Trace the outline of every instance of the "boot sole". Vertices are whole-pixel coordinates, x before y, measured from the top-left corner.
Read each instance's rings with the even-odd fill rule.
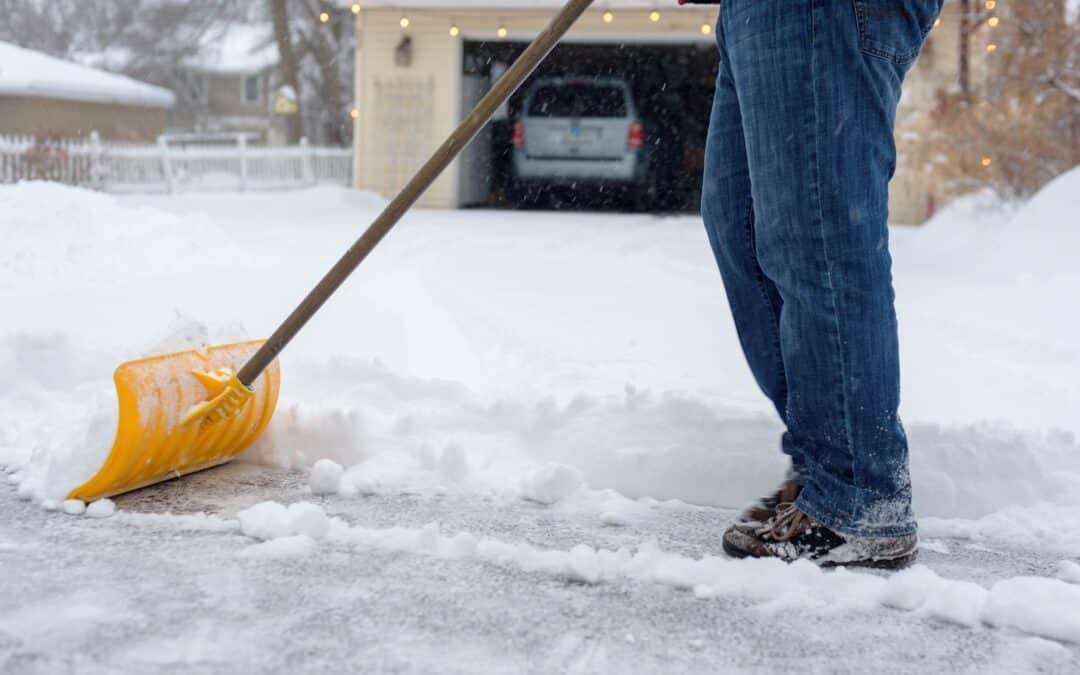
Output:
[[[890,558],[859,560],[848,562],[837,562],[827,561],[821,562],[810,560],[823,568],[838,568],[836,567],[894,570],[900,570],[912,564],[918,556],[918,548],[909,552]],[[744,550],[729,543],[724,536],[722,543],[723,550],[730,558],[741,559],[749,558],[762,559],[774,556],[759,556],[750,551]]]

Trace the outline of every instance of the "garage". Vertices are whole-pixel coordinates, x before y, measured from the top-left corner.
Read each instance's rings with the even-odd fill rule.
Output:
[[[574,42],[560,45],[469,148],[461,168],[460,205],[508,208],[566,206],[585,208],[654,211],[684,211],[698,208],[704,147],[717,67],[716,49],[709,39],[680,43]],[[627,104],[599,112],[631,115],[636,125],[628,136],[616,122],[615,151],[626,138],[626,151],[639,153],[644,167],[632,182],[606,179],[602,170],[591,168],[598,163],[582,159],[569,177],[544,175],[526,180],[515,166],[515,126],[520,155],[525,156],[532,138],[525,133],[534,125],[523,107],[530,94],[534,96],[533,113],[541,106],[536,94],[552,96],[575,89],[596,92],[612,91],[611,85],[625,83],[631,92]],[[463,109],[476,101],[528,45],[521,42],[466,41],[464,45],[463,76],[465,83]],[[579,122],[579,127],[563,131],[571,144],[581,137],[580,128],[589,129],[587,122]],[[597,124],[596,133],[605,133],[612,124]],[[579,153],[573,145],[565,153]]]
[[[421,200],[421,205],[436,208],[488,207],[493,208],[561,207],[669,212],[698,208],[704,143],[717,66],[716,50],[712,32],[717,8],[640,0],[612,0],[598,4],[583,16],[569,36]],[[525,9],[517,2],[410,0],[357,2],[354,185],[389,197],[395,194],[546,24],[562,4],[560,0],[538,0]],[[603,130],[590,128],[587,118],[556,133],[568,143],[590,134],[622,135],[627,153],[635,149],[639,164],[631,179],[612,181],[586,168],[550,178],[530,174],[526,181],[514,158],[516,123],[523,122],[526,150],[538,134],[527,134],[536,123],[523,107],[533,89],[546,81],[564,87],[591,85],[628,88],[626,102],[609,113],[623,116],[629,135],[608,119]]]

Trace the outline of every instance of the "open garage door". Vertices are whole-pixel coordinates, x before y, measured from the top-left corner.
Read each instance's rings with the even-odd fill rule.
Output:
[[[462,205],[506,208],[551,207],[612,210],[691,211],[698,210],[707,128],[718,65],[716,46],[704,40],[678,44],[576,43],[561,44],[467,151],[462,163],[459,194]],[[532,176],[523,181],[521,167],[515,168],[515,123],[522,120],[523,105],[534,83],[554,77],[570,83],[628,83],[632,92],[632,106],[641,124],[640,138],[629,138],[630,148],[639,145],[649,172],[632,183],[608,178],[600,168],[600,158],[589,158],[585,152],[577,164],[594,161],[596,169],[574,167],[571,178]],[[498,41],[465,41],[464,46],[464,95],[475,100],[478,86],[486,90],[526,47],[525,43]],[[566,129],[559,129],[569,142],[580,146],[588,142],[588,133],[609,133],[618,126],[611,122],[599,131],[569,118]],[[566,116],[582,115],[581,106],[596,108],[593,103],[578,104],[576,112],[568,102]],[[518,148],[528,147],[521,136],[528,125],[518,127]],[[615,107],[596,114],[619,114]],[[546,92],[552,101],[559,99],[558,93]],[[603,100],[598,94],[589,100]]]

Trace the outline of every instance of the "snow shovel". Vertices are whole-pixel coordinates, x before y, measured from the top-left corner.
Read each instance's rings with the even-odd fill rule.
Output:
[[[495,113],[524,82],[588,8],[594,0],[569,0],[565,6],[356,242],[330,270],[269,339],[156,356],[121,364],[114,377],[119,403],[118,430],[114,444],[102,468],[89,481],[73,490],[68,498],[90,501],[123,493],[225,463],[251,445],[267,426],[276,406],[281,374],[276,357],[381,241]]]

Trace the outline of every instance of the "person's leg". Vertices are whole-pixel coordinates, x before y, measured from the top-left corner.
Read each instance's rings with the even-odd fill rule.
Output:
[[[887,537],[914,533],[906,439],[899,418],[899,359],[887,227],[887,186],[896,165],[892,131],[902,78],[940,8],[939,0],[794,0],[780,4],[746,0],[725,0],[722,9],[722,31],[743,126],[753,199],[755,246],[760,267],[777,288],[781,297],[779,335],[787,388],[785,445],[801,459],[799,510],[830,529],[847,536]]]
[[[786,421],[787,385],[780,343],[780,318],[782,301],[776,286],[762,271],[755,248],[754,208],[741,113],[721,29],[716,34],[720,49],[720,67],[707,140],[701,210],[707,233],[720,270],[742,349],[757,384],[774,405],[782,420]],[[801,463],[796,445],[784,443],[784,448],[792,457],[792,479]]]

